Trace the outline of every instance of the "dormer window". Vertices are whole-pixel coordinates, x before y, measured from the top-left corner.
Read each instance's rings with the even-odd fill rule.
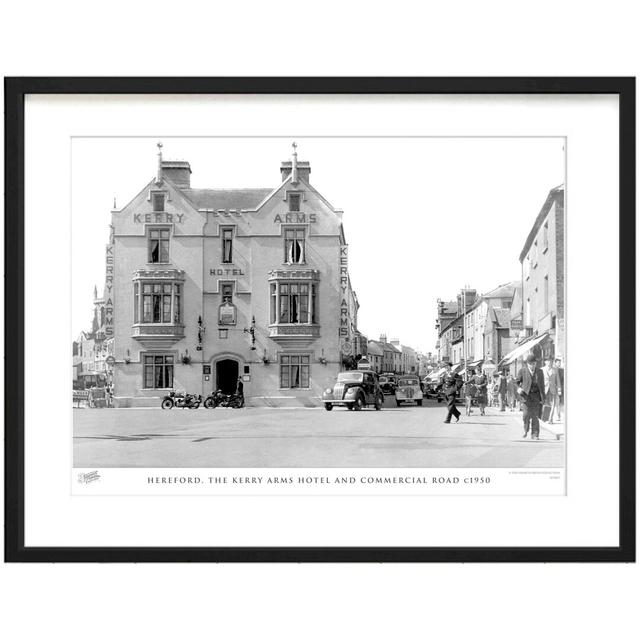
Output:
[[[299,193],[289,193],[288,196],[289,212],[299,212],[300,208],[301,194]]]
[[[165,193],[153,193],[152,198],[153,212],[165,212]]]

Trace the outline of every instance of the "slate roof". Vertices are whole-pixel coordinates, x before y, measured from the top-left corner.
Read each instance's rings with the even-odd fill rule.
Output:
[[[197,209],[229,210],[234,209],[238,210],[243,209],[255,209],[269,194],[273,192],[273,188],[246,189],[205,189],[183,188],[178,190],[188,199],[192,202]]]
[[[519,281],[514,281],[501,285],[500,285],[495,289],[481,295],[482,298],[509,298],[513,296],[514,291],[517,287],[519,285]]]

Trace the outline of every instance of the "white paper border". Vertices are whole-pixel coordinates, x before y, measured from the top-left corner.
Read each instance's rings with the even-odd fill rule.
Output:
[[[305,545],[474,546],[605,546],[618,545],[618,407],[607,400],[593,403],[594,356],[593,352],[594,300],[608,300],[607,388],[618,388],[618,108],[616,96],[531,96],[137,96],[29,96],[26,101],[25,160],[26,164],[25,389],[38,389],[38,402],[27,400],[25,410],[25,545],[76,546],[101,545],[184,546]],[[94,497],[89,500],[69,495],[70,444],[66,436],[71,418],[66,372],[71,338],[68,313],[70,237],[69,137],[73,135],[474,135],[563,135],[568,137],[567,224],[567,317],[576,318],[567,333],[567,356],[571,369],[566,396],[572,397],[570,445],[568,449],[568,495],[564,497],[343,497],[191,497]],[[38,337],[45,326],[54,339],[47,342],[46,354]],[[62,374],[42,376],[44,361],[49,369],[59,363]],[[56,285],[43,287],[44,276]]]

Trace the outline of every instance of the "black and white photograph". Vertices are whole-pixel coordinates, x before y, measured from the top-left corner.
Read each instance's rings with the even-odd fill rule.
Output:
[[[563,468],[567,443],[565,321],[565,139],[561,137],[431,137],[103,138],[79,137],[72,140],[73,467],[215,468]]]

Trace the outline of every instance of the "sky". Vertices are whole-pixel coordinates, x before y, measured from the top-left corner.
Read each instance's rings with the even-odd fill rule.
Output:
[[[452,300],[464,285],[483,293],[520,277],[519,253],[550,189],[565,182],[564,138],[449,138],[419,137],[367,138],[297,137],[298,158],[311,163],[310,183],[336,208],[344,210],[343,222],[349,250],[349,271],[360,303],[359,330],[373,340],[383,334],[426,353],[434,351],[437,334],[435,328],[437,298]],[[94,284],[100,296],[104,282],[104,252],[114,197],[118,210],[127,204],[156,173],[158,138],[90,138],[72,139],[72,319],[74,336],[91,327]],[[162,138],[164,160],[189,160],[192,170],[191,183],[194,188],[276,188],[280,183],[280,162],[290,159],[292,137],[242,138],[166,138]]]

